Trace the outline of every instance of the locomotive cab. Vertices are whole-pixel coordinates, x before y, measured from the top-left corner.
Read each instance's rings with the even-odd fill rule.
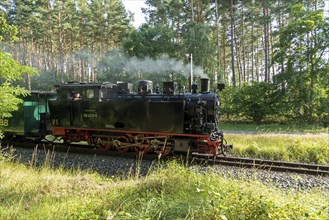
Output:
[[[58,85],[55,87],[58,95],[57,100],[51,101],[50,104],[51,116],[52,124],[53,128],[60,126],[73,126],[78,127],[84,125],[84,118],[93,115],[93,112],[88,111],[89,107],[93,103],[99,102],[100,94],[101,84],[94,84],[72,83],[67,83],[69,84]]]

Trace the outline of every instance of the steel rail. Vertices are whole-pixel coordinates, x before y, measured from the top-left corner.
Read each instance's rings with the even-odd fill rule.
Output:
[[[212,161],[215,164],[219,164],[229,166],[235,166],[239,167],[252,168],[269,170],[273,171],[290,172],[301,173],[315,175],[329,175],[329,166],[314,164],[296,163],[280,161],[270,160],[265,160],[249,158],[237,157],[225,157],[221,156]]]

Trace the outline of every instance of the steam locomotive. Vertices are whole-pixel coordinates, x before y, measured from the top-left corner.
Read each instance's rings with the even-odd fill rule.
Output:
[[[218,128],[218,118],[219,99],[215,92],[210,91],[210,80],[204,77],[200,82],[200,92],[196,83],[191,86],[191,92],[185,92],[183,86],[178,85],[174,82],[164,82],[161,91],[158,86],[153,90],[153,82],[148,80],[142,80],[138,82],[137,89],[133,90],[133,84],[121,82],[115,83],[69,83],[55,86],[56,92],[56,99],[52,93],[32,93],[32,96],[41,97],[40,103],[35,104],[33,114],[39,116],[39,125],[22,134],[25,138],[29,135],[43,137],[49,133],[62,139],[66,142],[87,142],[92,145],[103,150],[109,150],[114,149],[121,152],[125,152],[133,150],[146,153],[151,152],[164,156],[174,153],[187,153],[199,156],[215,157],[219,154],[224,153],[229,146],[225,145],[223,134]],[[218,90],[222,90],[225,86],[218,83]],[[8,124],[15,118],[13,117]]]

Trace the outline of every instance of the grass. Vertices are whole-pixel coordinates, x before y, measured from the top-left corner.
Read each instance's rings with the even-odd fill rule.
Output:
[[[162,164],[150,171],[146,177],[142,178],[128,175],[124,178],[109,178],[90,172],[76,170],[50,169],[48,165],[40,168],[24,165],[12,162],[8,157],[0,156],[0,219],[327,219],[329,215],[329,191],[324,189],[314,189],[310,191],[285,191],[272,186],[265,185],[256,180],[239,180],[225,177],[217,174],[211,169],[204,171],[192,170],[177,162],[172,162],[166,165]]]
[[[298,162],[322,164],[329,164],[329,129],[318,125],[305,125],[283,124],[260,124],[262,125],[243,123],[225,122],[219,125],[224,132],[224,136],[228,143],[234,145],[233,149],[229,154],[236,156],[252,157],[256,158],[274,160],[281,160],[291,162]]]
[[[319,124],[300,124],[278,123],[271,123],[257,124],[253,123],[231,122],[223,122],[221,123],[220,124],[220,129],[228,131],[248,131],[269,132],[277,132],[294,133],[298,132],[307,133],[327,133],[329,132],[329,128],[323,126]]]
[[[228,143],[232,143],[234,146],[230,154],[236,156],[250,157],[274,160],[281,160],[291,162],[298,162],[322,164],[329,165],[329,135],[295,135],[273,134],[229,134],[229,133],[224,135]]]
[[[172,162],[166,165],[160,164],[149,172],[147,176],[143,178],[130,173],[125,177],[116,177],[108,178],[92,172],[77,170],[51,169],[51,155],[47,157],[49,161],[45,161],[43,167],[36,167],[34,161],[38,158],[31,158],[31,165],[27,166],[15,162],[11,159],[13,152],[5,153],[0,150],[0,219],[328,219],[329,213],[329,190],[317,188],[306,191],[291,190],[286,191],[271,185],[265,185],[258,180],[236,179],[219,175],[210,169],[206,171],[191,170],[178,162]],[[271,126],[266,128],[257,126],[256,131],[265,131],[271,133],[250,134],[240,134],[224,133],[227,141],[234,144],[232,154],[236,155],[272,159],[329,164],[329,137],[320,133],[325,132],[320,128],[286,128]],[[240,125],[235,127],[230,125],[232,129],[226,130],[236,130],[251,131],[256,129],[251,125]],[[276,134],[270,132],[306,132],[314,134],[296,135]]]

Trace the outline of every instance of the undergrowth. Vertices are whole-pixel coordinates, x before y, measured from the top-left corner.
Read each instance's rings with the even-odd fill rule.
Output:
[[[232,143],[234,146],[230,154],[235,156],[239,156],[274,160],[281,160],[289,162],[298,162],[322,164],[329,164],[329,135],[295,135],[273,134],[225,134],[225,137],[228,143]]]
[[[92,172],[77,170],[51,169],[47,166],[43,167],[27,166],[15,162],[6,155],[0,155],[0,219],[326,219],[329,215],[329,203],[328,190],[320,189],[314,189],[310,191],[282,190],[270,185],[265,185],[257,180],[239,180],[222,176],[216,173],[211,169],[201,171],[188,168],[185,164],[178,162],[160,163],[150,171],[146,177],[132,176],[128,175],[124,178],[108,178]]]
[[[275,132],[294,133],[298,132],[307,133],[327,133],[329,132],[329,128],[324,126],[320,124],[303,124],[283,123],[271,122],[258,124],[254,123],[242,122],[237,122],[221,121],[219,126],[221,130],[230,131],[246,131],[267,132]]]

